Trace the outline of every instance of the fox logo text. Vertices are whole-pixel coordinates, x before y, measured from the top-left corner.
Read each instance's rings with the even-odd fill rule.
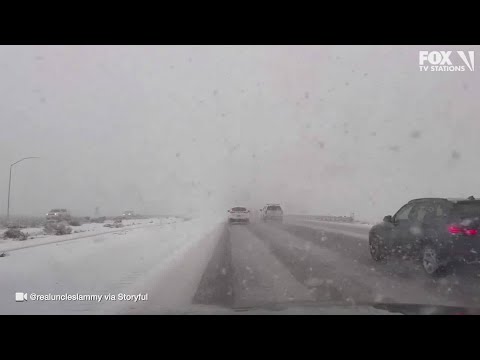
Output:
[[[451,51],[419,51],[419,67],[420,71],[453,71],[457,72],[474,71],[474,51],[456,51],[455,54]]]

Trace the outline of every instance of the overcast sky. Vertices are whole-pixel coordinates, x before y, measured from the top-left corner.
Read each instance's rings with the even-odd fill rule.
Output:
[[[480,48],[472,46],[61,46],[1,46],[0,54],[0,214],[6,214],[9,164],[25,156],[41,156],[39,160],[27,160],[13,167],[11,209],[12,214],[41,215],[53,207],[69,208],[75,215],[92,215],[96,205],[104,215],[116,215],[127,209],[151,213],[181,213],[198,210],[225,211],[236,204],[260,209],[266,202],[283,203],[286,212],[347,215],[354,211],[359,218],[380,220],[384,215],[394,213],[402,204],[415,197],[480,195],[480,169],[478,165],[480,129],[479,72],[419,72],[418,50],[475,50],[478,56]]]

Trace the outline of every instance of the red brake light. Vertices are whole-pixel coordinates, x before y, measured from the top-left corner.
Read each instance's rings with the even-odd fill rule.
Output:
[[[453,235],[462,234],[470,236],[473,236],[478,234],[478,230],[476,229],[465,229],[457,225],[450,225],[448,228],[449,233]]]
[[[463,233],[463,229],[455,225],[450,225],[448,228],[449,233],[452,234],[459,234]]]

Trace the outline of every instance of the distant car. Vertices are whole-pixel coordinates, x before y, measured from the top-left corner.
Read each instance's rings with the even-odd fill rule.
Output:
[[[228,221],[230,223],[249,223],[250,221],[250,212],[247,208],[243,207],[234,207],[229,210]]]
[[[273,221],[283,222],[283,211],[282,207],[278,204],[268,204],[262,209],[261,213],[261,217],[264,222],[272,220]]]
[[[125,211],[123,214],[124,217],[133,217],[135,215],[134,212],[135,211]]]
[[[466,199],[428,198],[412,200],[398,210],[393,217],[389,215],[384,217],[383,222],[372,227],[369,234],[369,246],[371,257],[376,261],[381,261],[393,254],[407,255],[419,259],[425,272],[429,275],[444,275],[447,265],[452,264],[456,261],[461,261],[467,263],[480,263],[480,201],[470,197]]]
[[[69,212],[65,209],[53,209],[47,213],[46,216],[47,221],[67,221],[71,220],[71,216]]]

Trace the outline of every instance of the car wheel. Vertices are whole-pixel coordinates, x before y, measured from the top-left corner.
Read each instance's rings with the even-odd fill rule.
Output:
[[[439,256],[438,252],[434,247],[430,245],[423,246],[421,260],[424,271],[430,276],[441,276],[446,274],[446,267],[442,265]]]
[[[375,234],[371,234],[369,237],[369,248],[372,259],[376,261],[381,261],[386,259],[386,253],[385,248],[381,242],[379,237]]]

